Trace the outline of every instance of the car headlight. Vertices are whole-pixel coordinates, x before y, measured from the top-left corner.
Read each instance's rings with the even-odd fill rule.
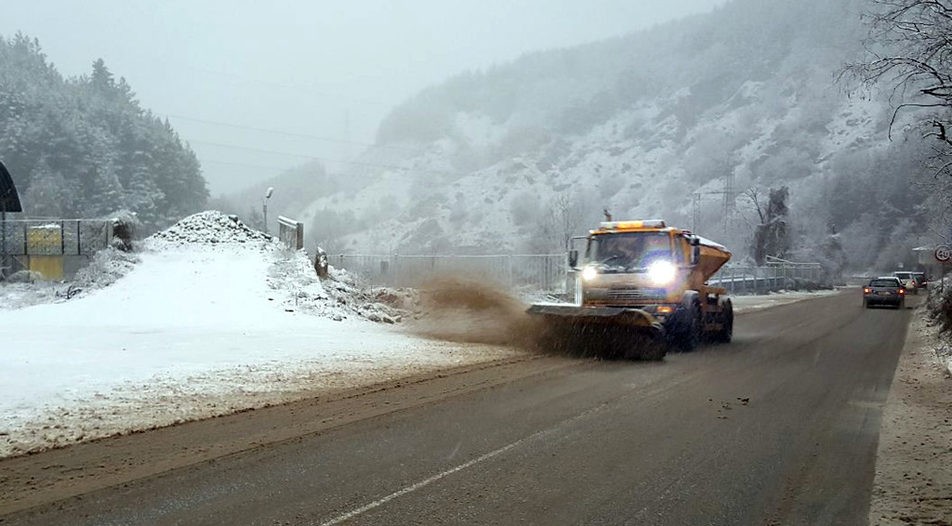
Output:
[[[651,282],[658,286],[666,286],[670,284],[675,280],[677,273],[677,268],[671,261],[655,261],[648,266],[648,277]]]
[[[591,266],[587,266],[582,269],[581,276],[584,281],[591,281],[597,277],[598,273],[595,267]]]

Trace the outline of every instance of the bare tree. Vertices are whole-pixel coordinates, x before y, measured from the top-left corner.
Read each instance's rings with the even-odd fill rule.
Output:
[[[751,255],[758,265],[763,265],[766,261],[767,256],[785,258],[790,249],[790,240],[788,222],[789,211],[786,203],[789,196],[789,189],[784,186],[778,189],[770,189],[766,205],[762,206],[759,192],[751,189],[746,193],[755,206],[760,218],[761,223],[756,226],[751,247]]]
[[[584,214],[577,195],[571,197],[565,193],[560,193],[546,204],[547,211],[537,219],[536,235],[531,237],[530,248],[537,251],[556,252],[567,250],[572,237],[581,233],[580,229],[584,228]]]
[[[766,209],[761,203],[762,197],[762,193],[760,189],[756,187],[749,187],[742,193],[748,199],[754,207],[760,219],[760,224],[766,223]]]
[[[899,114],[908,110],[918,112],[917,122],[925,131],[923,136],[935,139],[933,150],[940,162],[935,174],[952,174],[952,139],[948,131],[952,121],[952,0],[873,0],[874,8],[866,16],[871,23],[866,45],[870,58],[867,62],[848,65],[843,72],[858,78],[866,87],[885,84],[891,89],[893,100],[897,101],[890,125],[890,134]]]

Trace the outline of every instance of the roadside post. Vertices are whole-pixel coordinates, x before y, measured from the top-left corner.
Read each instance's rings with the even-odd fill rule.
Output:
[[[934,258],[941,264],[942,274],[940,284],[940,292],[944,294],[944,283],[946,276],[948,267],[952,262],[952,249],[949,245],[941,244],[936,247],[934,251]]]

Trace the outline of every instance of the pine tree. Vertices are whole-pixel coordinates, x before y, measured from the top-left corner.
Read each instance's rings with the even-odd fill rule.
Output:
[[[18,34],[10,39],[0,38],[0,155],[22,192],[30,198],[32,214],[98,217],[126,207],[140,214],[148,230],[162,227],[202,208],[207,200],[208,193],[199,162],[189,147],[183,144],[169,124],[158,119],[141,107],[132,88],[123,77],[116,78],[102,59],[95,60],[88,75],[65,80],[46,59],[37,40]]]

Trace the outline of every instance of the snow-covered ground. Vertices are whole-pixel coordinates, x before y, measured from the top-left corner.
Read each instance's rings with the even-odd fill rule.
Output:
[[[329,281],[335,291],[324,290],[303,254],[290,253],[264,239],[214,243],[152,239],[138,255],[138,262],[111,286],[90,291],[68,300],[61,296],[48,297],[54,302],[14,309],[12,299],[23,295],[21,285],[0,299],[0,457],[138,429],[153,427],[279,402],[306,391],[363,384],[420,371],[510,356],[516,351],[498,347],[450,344],[423,340],[355,315],[367,306],[357,304],[357,295],[347,295],[347,281]]]
[[[830,289],[828,290],[804,291],[781,291],[764,295],[732,296],[734,311],[738,313],[777,306],[815,298],[837,294],[840,289]]]
[[[28,285],[0,286],[0,457],[292,400],[318,390],[352,387],[430,370],[514,356],[523,351],[497,346],[432,341],[415,336],[395,325],[368,320],[397,321],[401,314],[361,292],[343,271],[333,271],[334,280],[318,281],[304,254],[289,251],[221,215],[207,213],[190,218],[146,243],[137,254],[103,253],[82,278],[84,291],[68,300],[60,291],[65,285],[38,285],[39,299],[30,297]],[[736,298],[739,311],[806,299],[823,293],[797,293]]]

